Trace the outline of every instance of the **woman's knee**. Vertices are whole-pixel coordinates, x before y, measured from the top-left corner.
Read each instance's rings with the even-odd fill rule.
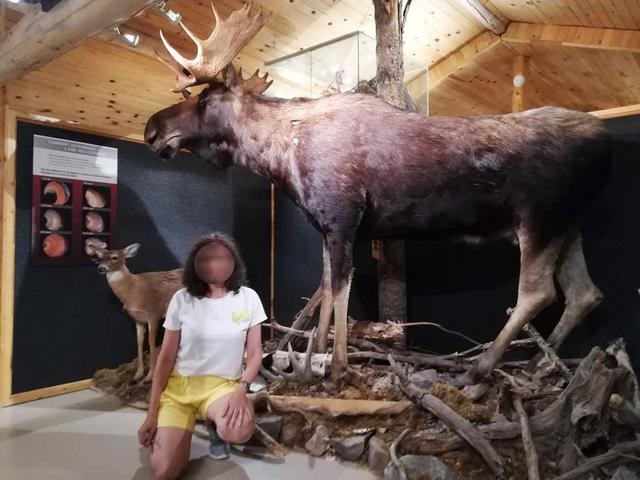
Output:
[[[253,434],[255,429],[255,423],[252,421],[246,423],[240,427],[232,428],[228,427],[223,424],[217,426],[217,431],[220,438],[228,443],[239,444],[247,442]]]
[[[167,458],[166,454],[162,455],[156,454],[158,455],[151,455],[151,463],[154,473],[155,480],[172,480],[178,477],[178,476],[186,464],[187,463],[175,458]]]

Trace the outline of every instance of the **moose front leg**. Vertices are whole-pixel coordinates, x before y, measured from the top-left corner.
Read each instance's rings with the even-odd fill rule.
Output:
[[[331,259],[329,250],[326,237],[323,241],[323,269],[321,289],[321,303],[318,327],[316,335],[314,352],[325,353],[328,347],[328,337],[329,327],[333,311],[333,300],[331,274]]]
[[[330,268],[330,290],[333,301],[334,323],[334,336],[331,366],[331,381],[334,385],[339,386],[346,373],[348,367],[347,346],[347,319],[349,295],[353,269],[353,253],[355,234],[355,229],[349,233],[333,232],[327,234],[326,241],[328,257]],[[325,314],[325,298],[323,300],[321,315]]]
[[[348,316],[348,305],[351,283],[354,269],[351,267],[346,279],[338,283],[338,288],[333,291],[334,302],[333,306],[334,310],[334,342],[331,366],[331,379],[334,384],[338,385],[346,373],[348,366],[347,346]]]
[[[534,235],[535,230],[522,227],[517,232],[521,251],[518,296],[517,302],[506,325],[492,343],[488,350],[483,353],[478,362],[477,366],[458,379],[457,384],[472,385],[483,380],[489,375],[508,347],[511,342],[521,330],[525,324],[531,321],[545,308],[554,302],[557,295],[553,279],[557,261],[564,237],[552,238],[545,246],[540,246]]]

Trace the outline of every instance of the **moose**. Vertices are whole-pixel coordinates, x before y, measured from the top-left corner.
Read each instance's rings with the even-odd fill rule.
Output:
[[[249,2],[223,20],[212,5],[216,24],[209,38],[200,40],[182,23],[182,28],[198,47],[194,59],[186,59],[161,36],[171,60],[160,59],[176,73],[175,92],[183,92],[184,100],[157,112],[147,120],[144,135],[147,146],[167,160],[184,148],[221,168],[237,164],[268,178],[289,196],[323,238],[323,272],[320,288],[309,302],[321,305],[314,350],[325,353],[330,320],[333,312],[335,328],[330,381],[340,383],[347,370],[347,307],[353,270],[353,252],[355,239],[422,238],[437,240],[489,241],[506,237],[520,247],[520,269],[517,302],[501,332],[472,369],[457,379],[460,385],[475,385],[485,380],[519,331],[557,298],[556,279],[565,297],[565,311],[548,340],[557,349],[574,327],[604,299],[600,290],[592,282],[584,259],[579,223],[583,214],[606,184],[611,167],[610,142],[603,123],[591,114],[547,106],[518,113],[461,118],[410,113],[390,105],[374,95],[348,92],[315,99],[302,98],[282,99],[262,96],[271,83],[257,71],[247,79],[230,62],[269,19],[260,7],[256,13]],[[191,86],[207,85],[198,95],[192,95]]]

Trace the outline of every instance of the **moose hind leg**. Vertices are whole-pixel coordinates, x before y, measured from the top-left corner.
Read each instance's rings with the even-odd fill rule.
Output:
[[[553,278],[559,253],[563,242],[564,236],[553,238],[543,244],[537,240],[536,230],[521,225],[517,231],[520,248],[520,271],[517,303],[512,312],[505,326],[491,345],[482,355],[479,360],[478,365],[463,378],[462,383],[473,384],[480,381],[489,375],[510,344],[525,324],[531,321],[545,308],[553,303],[557,296]]]
[[[565,307],[562,317],[547,340],[555,349],[559,348],[573,328],[580,324],[584,318],[602,302],[604,297],[602,293],[593,283],[589,275],[583,252],[581,233],[577,233],[567,240],[566,253],[560,260],[560,264],[556,277],[565,297]]]

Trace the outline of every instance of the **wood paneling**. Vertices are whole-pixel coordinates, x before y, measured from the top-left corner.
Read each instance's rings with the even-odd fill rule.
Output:
[[[516,54],[503,43],[499,43],[471,59],[463,68],[457,70],[442,80],[430,90],[430,114],[437,115],[458,115],[462,116],[498,113],[507,113],[511,111],[511,98],[512,92],[511,85],[513,60]]]
[[[528,88],[524,100],[525,108],[533,108],[548,105],[558,106],[584,111],[600,110],[640,103],[640,55],[627,51],[614,51],[569,47],[550,43],[516,44],[502,43],[479,55],[461,69],[447,77],[430,90],[430,113],[442,115],[470,115],[488,113],[509,113],[512,84],[511,65],[518,54],[526,55],[529,59]]]
[[[493,0],[493,4],[512,21],[519,22],[575,26],[596,27],[636,30],[640,29],[640,3],[636,0],[539,0],[535,1],[527,0]]]
[[[466,115],[509,112],[511,108],[511,84],[513,59],[520,53],[530,58],[530,69],[525,107],[556,105],[588,111],[621,106],[640,102],[638,87],[640,80],[638,32],[620,31],[622,27],[640,29],[637,1],[612,2],[613,7],[603,6],[607,2],[547,0],[533,4],[518,0],[483,2],[503,20],[580,25],[584,28],[531,25],[512,22],[502,39],[487,31],[457,3],[446,0],[413,0],[405,33],[405,54],[410,59],[405,66],[408,77],[415,78],[429,66],[430,110],[432,114]],[[181,96],[168,92],[173,83],[173,73],[148,55],[149,48],[129,49],[118,44],[92,39],[46,66],[9,84],[7,90],[9,107],[27,114],[56,118],[62,123],[115,136],[141,140],[145,120],[154,112],[179,100]],[[273,12],[271,21],[237,57],[235,64],[249,73],[269,61],[356,30],[374,36],[373,7],[369,0],[328,1],[324,0],[263,0],[258,2]],[[194,52],[193,44],[178,27],[174,27],[160,17],[148,11],[129,20],[125,26],[144,34],[149,47],[159,45],[158,31],[161,27],[175,46],[187,54]],[[208,0],[173,0],[169,6],[182,14],[186,23],[198,35],[207,36],[213,23]],[[227,15],[241,4],[241,0],[215,0],[222,15]],[[418,78],[413,93],[420,97],[426,95],[424,78]],[[6,23],[14,24],[20,16],[9,9]],[[619,51],[586,50],[590,48],[614,48]]]

